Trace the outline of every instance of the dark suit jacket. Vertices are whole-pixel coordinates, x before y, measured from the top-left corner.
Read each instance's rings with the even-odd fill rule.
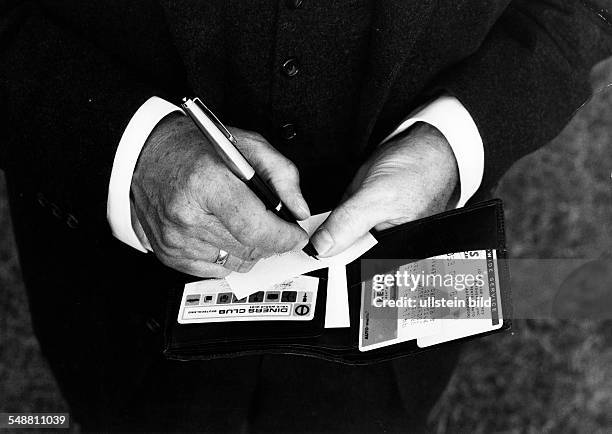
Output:
[[[28,287],[34,321],[42,346],[58,376],[73,380],[63,391],[86,408],[96,397],[116,398],[127,382],[136,382],[146,360],[159,352],[158,325],[167,287],[179,286],[183,277],[161,266],[152,255],[142,255],[112,238],[106,220],[107,185],[117,144],[131,116],[153,94],[175,102],[191,93],[203,97],[227,124],[258,131],[300,167],[305,196],[315,211],[334,206],[357,166],[371,149],[415,107],[444,91],[456,96],[472,114],[485,143],[485,175],[479,195],[488,193],[510,164],[554,137],[589,95],[588,74],[593,63],[610,55],[609,26],[593,3],[579,0],[389,0],[307,0],[295,11],[285,1],[117,0],[0,0],[0,119],[1,125],[0,162],[7,175],[24,277]],[[298,60],[300,71],[292,78],[283,73],[282,63],[290,57]],[[297,136],[286,141],[282,125],[293,124]],[[86,391],[77,380],[89,377]]]

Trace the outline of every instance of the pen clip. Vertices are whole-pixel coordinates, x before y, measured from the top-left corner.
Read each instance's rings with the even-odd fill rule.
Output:
[[[230,132],[224,125],[214,114],[200,99],[196,97],[192,100],[205,114],[213,123],[224,135],[234,146],[237,142],[234,136]]]

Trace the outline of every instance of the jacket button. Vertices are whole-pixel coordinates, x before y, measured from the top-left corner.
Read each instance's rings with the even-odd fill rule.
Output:
[[[51,211],[54,217],[58,218],[59,219],[63,219],[63,214],[61,210],[56,204],[52,203],[53,204],[50,204]]]
[[[76,229],[78,227],[79,223],[75,216],[71,214],[68,214],[65,221],[67,226],[72,229]]]
[[[296,58],[294,57],[288,59],[282,64],[282,69],[285,75],[289,77],[292,77],[298,74],[299,70],[299,64]]]
[[[288,123],[281,126],[280,133],[281,136],[283,140],[289,141],[295,138],[297,134],[296,131],[294,124]]]
[[[45,208],[48,206],[48,202],[47,200],[42,193],[37,193],[36,198],[36,200],[39,206],[43,208]]]
[[[161,331],[161,327],[158,321],[154,318],[148,318],[150,319],[146,320],[145,324],[147,328],[151,333],[156,334],[160,332]]]
[[[290,9],[297,9],[301,7],[303,2],[303,0],[286,0],[286,6]]]

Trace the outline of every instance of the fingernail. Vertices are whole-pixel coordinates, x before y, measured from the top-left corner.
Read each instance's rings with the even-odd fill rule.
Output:
[[[311,239],[312,243],[319,254],[319,256],[323,256],[332,249],[334,243],[332,238],[329,232],[325,229],[320,229],[315,233]]]

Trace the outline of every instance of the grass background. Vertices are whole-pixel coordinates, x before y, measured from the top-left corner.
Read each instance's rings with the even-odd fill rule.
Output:
[[[513,333],[479,339],[468,344],[449,386],[430,416],[431,429],[437,432],[612,432],[612,321],[542,319],[517,321]],[[507,217],[507,236],[512,258],[596,258],[605,253],[610,253],[612,236],[612,88],[597,94],[577,115],[558,138],[546,147],[518,162],[502,180],[497,193],[505,202]],[[0,412],[68,411],[42,357],[31,329],[24,287],[21,278],[12,234],[4,183],[0,176]],[[612,60],[595,67],[592,76],[593,89],[599,89],[612,82]],[[539,303],[550,302],[552,289],[543,286],[533,291]],[[523,287],[520,281],[512,281],[516,299]]]

